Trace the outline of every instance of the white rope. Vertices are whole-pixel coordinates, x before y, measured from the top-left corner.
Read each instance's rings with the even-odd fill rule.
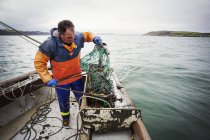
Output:
[[[14,101],[22,97],[24,94],[26,87],[26,85],[23,86],[23,90],[20,86],[15,86],[13,85],[11,89],[11,87],[7,88],[1,89],[2,93],[0,96],[3,96],[9,100]],[[15,89],[19,89],[21,93],[22,94],[18,97],[14,94],[14,90],[17,90]],[[7,96],[6,94],[10,93],[8,91],[7,93],[5,92],[10,90],[8,90],[9,88],[12,93],[13,97],[13,98]]]

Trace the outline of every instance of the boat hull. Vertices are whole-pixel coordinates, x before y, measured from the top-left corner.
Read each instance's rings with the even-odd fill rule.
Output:
[[[61,119],[58,103],[58,101],[56,97],[54,88],[50,88],[41,84],[43,86],[35,87],[32,92],[31,86],[29,91],[25,90],[24,96],[23,96],[12,102],[1,107],[0,110],[0,118],[9,118],[3,115],[6,110],[12,110],[13,114],[8,115],[14,117],[8,120],[8,122],[1,126],[0,131],[0,137],[4,139],[22,139],[26,138],[33,139],[43,138],[56,139],[68,139],[73,136],[77,135],[79,139],[83,140],[92,139],[108,139],[112,138],[114,140],[125,139],[125,140],[133,138],[136,139],[150,140],[149,135],[141,119],[141,114],[139,110],[135,106],[130,99],[124,87],[119,81],[114,74],[111,79],[114,81],[114,94],[116,98],[112,107],[100,108],[94,108],[88,105],[88,98],[83,96],[80,107],[72,93],[70,95],[70,105],[71,119],[70,126],[66,127],[62,126],[62,117]],[[34,123],[33,117],[38,117],[37,120],[41,119],[39,114],[35,114],[41,111],[37,109],[38,104],[34,104],[34,98],[36,101],[40,101],[39,105],[47,102],[50,112],[45,116],[45,120],[41,122]],[[18,106],[22,101],[25,107],[27,101],[32,104],[29,104],[30,108],[23,111],[23,108]],[[26,84],[27,86],[41,83],[39,78],[35,80],[32,80]],[[30,136],[25,133],[23,133],[19,130],[30,130]],[[81,133],[77,131],[82,129],[81,126],[84,126],[83,130],[86,134]],[[30,81],[30,73],[27,77],[29,78],[22,80]],[[87,81],[87,75],[83,76],[83,80]],[[18,82],[22,82],[20,79]],[[86,81],[84,86],[86,87]],[[31,118],[28,116],[33,116]],[[30,94],[33,93],[33,96]],[[18,114],[17,116],[13,115]]]

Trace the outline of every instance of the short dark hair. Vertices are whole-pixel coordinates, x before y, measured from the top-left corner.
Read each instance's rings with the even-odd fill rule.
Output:
[[[69,28],[73,27],[74,29],[74,24],[69,20],[63,20],[59,22],[58,25],[58,32],[63,33],[65,32],[67,28]]]

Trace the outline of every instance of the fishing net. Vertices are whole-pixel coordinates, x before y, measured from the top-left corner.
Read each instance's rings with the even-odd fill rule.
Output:
[[[111,79],[112,71],[111,67],[110,66],[109,52],[107,50],[105,42],[103,45],[99,46],[96,45],[93,50],[93,51],[86,55],[81,59],[81,68],[89,74],[87,85],[87,90],[97,94],[110,94],[113,90],[113,83]]]

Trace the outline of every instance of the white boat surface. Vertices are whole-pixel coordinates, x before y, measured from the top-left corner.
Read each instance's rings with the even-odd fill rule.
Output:
[[[5,105],[0,108],[0,139],[11,139],[15,140],[30,139],[30,140],[35,139],[39,140],[40,139],[60,140],[74,139],[89,140],[87,139],[98,140],[107,140],[111,139],[116,140],[127,140],[134,139],[149,140],[151,139],[141,119],[141,114],[132,102],[129,97],[125,89],[117,78],[115,74],[112,75],[112,78],[114,86],[114,93],[117,99],[114,103],[114,108],[93,108],[100,111],[98,116],[100,119],[99,121],[107,120],[94,126],[95,129],[89,128],[87,121],[91,121],[90,120],[84,121],[88,117],[84,117],[84,113],[88,113],[90,111],[94,112],[91,107],[88,106],[86,101],[88,97],[83,97],[80,108],[78,103],[75,99],[73,93],[71,93],[70,100],[70,110],[71,114],[69,127],[62,126],[62,119],[60,115],[59,107],[54,88],[45,86],[37,87],[32,89],[30,83],[39,81],[38,84],[41,81],[36,73],[29,73],[23,81],[23,85],[19,84],[16,90],[13,85],[12,94],[14,94],[18,91],[24,92],[24,87],[26,92],[29,87],[28,93],[23,93],[20,97],[16,96],[8,96],[11,91],[9,90],[4,90],[0,95],[0,96],[4,96],[9,97],[9,99],[14,98],[14,101]],[[131,110],[135,113],[117,124],[116,122],[123,120],[121,119],[103,116],[104,112],[112,114],[112,110],[121,112],[126,110],[130,111]],[[125,124],[125,128],[121,127],[117,129],[122,123]],[[16,84],[21,82],[20,79],[16,78]],[[92,120],[92,124],[96,123],[96,118]],[[4,81],[0,83],[0,86],[5,85],[1,83],[9,83]],[[109,126],[106,131],[104,126]],[[84,80],[88,76],[83,76]],[[100,129],[105,131],[101,132],[100,133]],[[85,110],[87,112],[81,112]],[[126,125],[130,125],[128,128]],[[111,122],[114,121],[113,125]],[[98,133],[96,130],[99,129]],[[5,100],[8,100],[6,97]],[[137,116],[137,119],[134,117]],[[99,126],[98,128],[95,126]]]

